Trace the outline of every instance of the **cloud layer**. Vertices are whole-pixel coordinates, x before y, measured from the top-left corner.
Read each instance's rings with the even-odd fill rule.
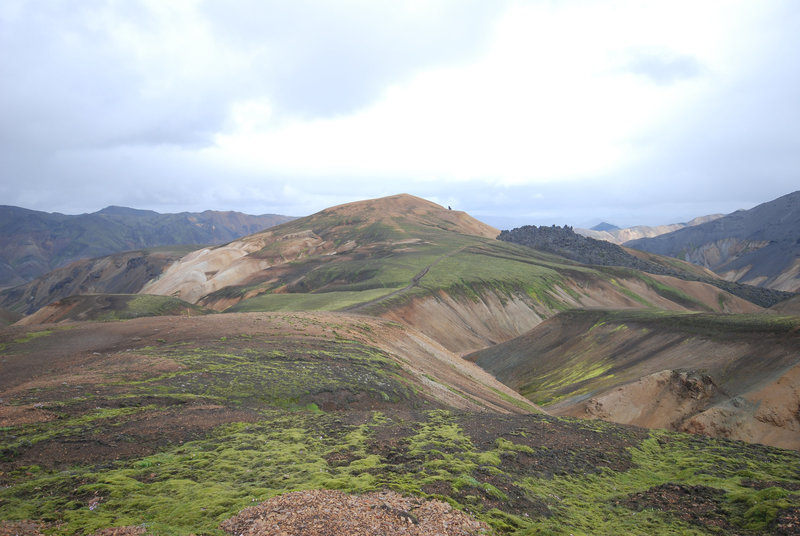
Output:
[[[800,46],[800,5],[794,2],[584,1],[580,2],[384,1],[260,1],[10,2],[0,5],[0,49],[14,53],[0,55],[0,197],[3,203],[70,213],[93,211],[111,203],[165,211],[223,209],[303,215],[337,203],[405,191],[460,208],[500,227],[530,223],[584,224],[603,219],[622,225],[666,223],[709,213],[746,208],[797,189],[800,148],[800,64],[793,59]]]

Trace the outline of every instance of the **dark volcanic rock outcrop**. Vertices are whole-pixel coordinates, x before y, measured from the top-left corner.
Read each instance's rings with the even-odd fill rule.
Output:
[[[722,280],[712,277],[705,277],[681,270],[673,266],[642,259],[630,253],[624,248],[616,244],[579,235],[570,227],[523,226],[512,230],[503,230],[497,239],[530,247],[537,250],[552,253],[583,264],[607,266],[620,266],[658,275],[667,275],[690,281],[700,281],[711,284],[763,307],[769,307],[793,296],[792,293],[785,292]]]

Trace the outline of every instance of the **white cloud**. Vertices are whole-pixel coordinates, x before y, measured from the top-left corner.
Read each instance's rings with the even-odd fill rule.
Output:
[[[740,206],[782,194],[798,176],[796,92],[800,91],[800,67],[791,55],[800,47],[800,7],[793,1],[756,2],[740,0],[658,1],[493,2],[456,0],[414,2],[222,1],[27,3],[10,1],[0,4],[0,49],[16,52],[0,56],[0,104],[0,194],[6,203],[48,210],[91,209],[90,203],[131,205],[162,210],[215,208],[300,214],[338,202],[406,191],[487,215],[558,216],[557,223],[568,223],[569,212],[586,221],[618,204],[627,213],[689,197],[700,204],[735,195]]]
[[[630,142],[644,129],[670,115],[673,107],[697,94],[699,82],[685,81],[683,85],[654,86],[618,70],[618,54],[646,35],[644,42],[683,59],[681,48],[691,49],[704,60],[713,61],[713,50],[703,50],[713,32],[696,27],[678,36],[661,28],[677,25],[676,15],[667,8],[640,21],[634,2],[610,10],[598,3],[552,11],[547,4],[517,5],[494,25],[492,47],[468,64],[422,71],[407,82],[387,87],[379,101],[354,113],[337,117],[277,123],[254,129],[251,121],[241,121],[239,129],[218,135],[216,143],[222,153],[264,171],[311,176],[343,176],[420,177],[440,181],[483,179],[490,183],[519,184],[605,175],[635,159]],[[637,12],[623,17],[628,8]]]

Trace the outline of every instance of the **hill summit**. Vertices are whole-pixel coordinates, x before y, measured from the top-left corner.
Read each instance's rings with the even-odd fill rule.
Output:
[[[403,193],[382,198],[353,202],[332,207],[300,220],[309,223],[330,217],[356,218],[356,221],[345,220],[349,223],[382,223],[391,225],[398,230],[402,230],[404,224],[414,224],[429,225],[462,234],[496,238],[500,231],[470,216],[466,212],[448,209],[430,201],[408,194]]]
[[[606,222],[602,222],[592,227],[591,230],[598,231],[609,231],[621,229],[619,227],[613,224]]]
[[[362,262],[367,258],[384,258],[393,251],[405,250],[442,232],[447,237],[461,235],[493,239],[499,234],[498,230],[473,218],[464,212],[448,209],[429,201],[407,194],[400,194],[387,197],[344,204],[328,208],[315,214],[280,225],[213,249],[203,249],[186,256],[157,279],[142,289],[143,293],[175,295],[193,303],[208,295],[233,285],[252,290],[250,296],[261,293],[268,288],[270,292],[308,292],[312,290],[333,290],[337,286],[367,281],[374,270]],[[205,302],[220,310],[239,301],[243,295],[233,296],[229,292],[212,296]],[[319,266],[333,262],[338,265],[348,256],[359,265],[347,266],[347,273],[328,274],[323,277]],[[266,283],[260,290],[251,289],[252,284]],[[296,272],[298,262],[305,262],[307,267]],[[283,272],[296,274],[286,279],[282,279]],[[315,271],[314,277],[301,276]]]

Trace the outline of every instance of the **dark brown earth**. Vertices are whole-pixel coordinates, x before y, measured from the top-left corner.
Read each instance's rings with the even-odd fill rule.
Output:
[[[690,486],[679,484],[664,484],[642,492],[631,495],[628,500],[623,502],[624,506],[636,510],[651,508],[669,513],[689,523],[705,527],[716,527],[731,535],[731,527],[726,518],[727,514],[722,508],[722,498],[725,494],[722,490],[701,486]]]

